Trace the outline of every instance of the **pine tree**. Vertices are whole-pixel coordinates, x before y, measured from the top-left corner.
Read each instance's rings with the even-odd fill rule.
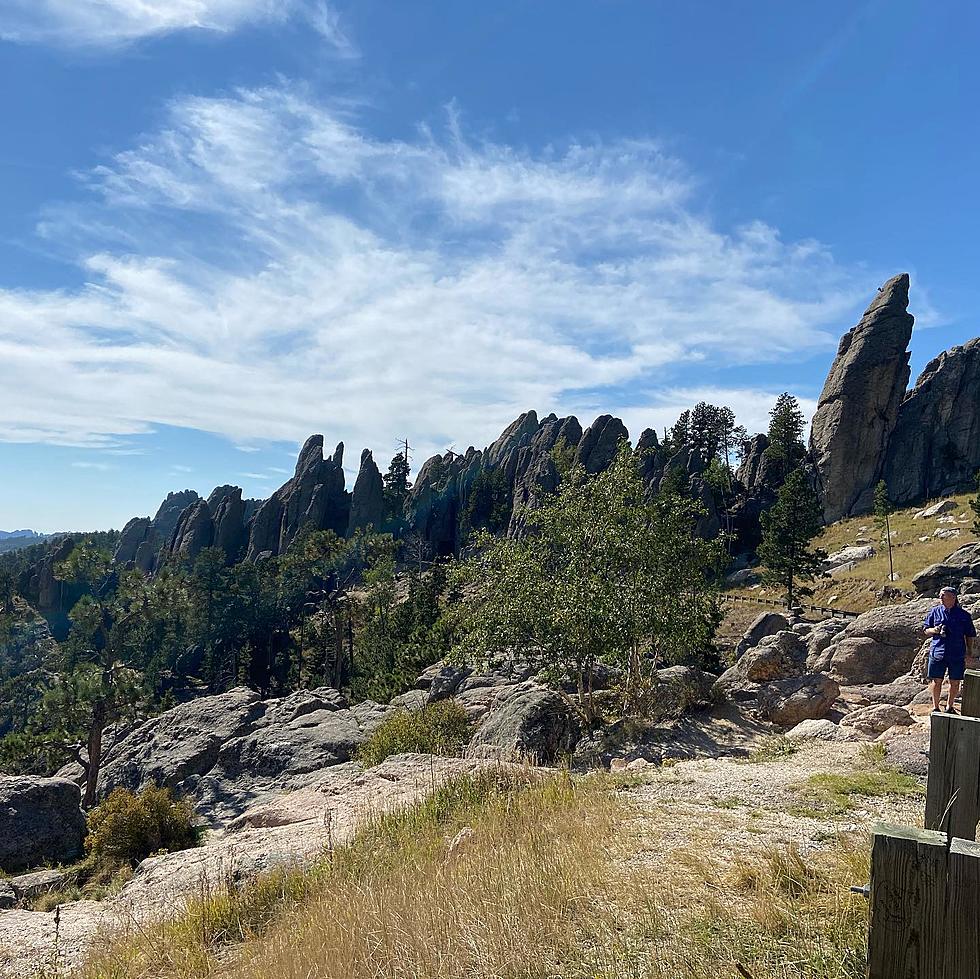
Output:
[[[976,497],[970,501],[970,506],[974,513],[975,517],[972,529],[974,534],[980,536],[980,469],[976,475],[978,493]]]
[[[894,574],[892,552],[892,546],[889,516],[893,509],[889,496],[886,482],[882,479],[876,486],[874,496],[874,516],[875,524],[879,531],[881,543],[887,547],[889,563],[889,581],[894,580]]]
[[[806,454],[802,439],[805,417],[796,398],[785,392],[778,397],[775,405],[770,413],[770,423],[768,431],[768,446],[765,451],[768,456],[779,463],[785,479],[801,462]]]
[[[409,481],[410,466],[404,451],[395,454],[383,479],[384,487],[385,517],[389,521],[400,521],[404,515],[404,508],[411,485]]]
[[[811,581],[821,573],[821,565],[828,555],[824,551],[811,547],[811,542],[822,531],[822,508],[801,467],[790,472],[779,492],[776,503],[761,516],[763,537],[757,553],[765,566],[764,581],[783,588],[788,608],[792,607],[797,594],[811,594],[812,590],[798,586],[797,582]]]

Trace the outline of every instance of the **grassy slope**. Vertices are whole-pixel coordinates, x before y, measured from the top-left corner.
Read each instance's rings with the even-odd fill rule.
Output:
[[[83,979],[186,979],[215,976],[243,979],[365,979],[547,977],[610,979],[614,977],[712,979],[732,975],[738,962],[753,979],[857,979],[865,973],[866,903],[847,894],[847,882],[867,880],[867,835],[836,836],[804,858],[795,846],[760,846],[729,861],[712,860],[707,826],[699,819],[683,845],[650,859],[662,821],[641,832],[628,782],[600,775],[575,780],[562,773],[546,782],[467,779],[441,789],[434,798],[372,825],[351,845],[304,871],[275,874],[241,890],[202,895],[170,923],[121,935],[98,950]]]
[[[806,602],[826,606],[834,595],[838,596],[832,603],[841,608],[863,612],[880,603],[877,594],[888,581],[888,551],[882,546],[871,514],[863,516],[844,519],[827,527],[816,544],[831,554],[862,539],[869,541],[878,551],[875,557],[859,564],[853,569],[812,583],[815,595]],[[892,584],[898,589],[913,592],[911,580],[916,573],[929,565],[943,560],[960,546],[977,538],[972,532],[973,513],[968,504],[970,494],[952,497],[959,507],[950,514],[956,519],[956,523],[938,523],[935,518],[914,520],[913,515],[925,505],[897,511],[890,517],[893,545],[892,556],[896,573],[901,577]],[[959,527],[963,533],[955,540],[934,539],[931,535],[938,527]],[[764,586],[756,589],[736,589],[734,593],[759,597],[778,598],[778,594],[773,588]],[[929,537],[928,541],[920,541],[919,537]]]

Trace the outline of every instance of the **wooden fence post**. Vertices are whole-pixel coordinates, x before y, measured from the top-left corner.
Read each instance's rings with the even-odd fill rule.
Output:
[[[980,974],[980,844],[954,839],[951,844],[949,855],[946,946],[944,979],[976,979]]]
[[[870,912],[868,958],[868,979],[943,979],[944,960],[947,926],[947,872],[948,858],[945,834],[890,825],[876,827],[873,839],[870,890]]]
[[[925,819],[926,830],[943,830],[948,836],[975,841],[980,813],[980,718],[959,716],[954,714],[933,713],[930,720],[931,729]]]
[[[968,669],[965,673],[962,691],[961,711],[963,716],[980,717],[980,670]]]

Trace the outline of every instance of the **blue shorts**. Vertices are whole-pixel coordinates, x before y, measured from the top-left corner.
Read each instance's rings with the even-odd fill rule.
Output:
[[[966,670],[965,658],[943,659],[934,659],[931,655],[928,659],[927,678],[932,679],[943,679],[947,672],[950,680],[962,680]]]

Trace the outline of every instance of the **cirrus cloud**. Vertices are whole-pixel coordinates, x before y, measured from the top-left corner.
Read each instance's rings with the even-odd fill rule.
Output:
[[[453,110],[444,135],[420,128],[414,140],[378,140],[348,110],[315,99],[303,89],[286,84],[214,98],[186,98],[172,105],[168,124],[88,175],[85,203],[48,209],[38,231],[84,271],[85,285],[71,290],[0,290],[0,361],[18,382],[0,387],[0,439],[104,447],[162,424],[215,432],[244,447],[264,439],[298,441],[316,429],[380,449],[406,433],[426,452],[463,437],[485,445],[519,412],[531,406],[562,411],[596,403],[634,418],[645,403],[656,420],[683,392],[703,389],[703,365],[744,366],[829,351],[869,285],[814,241],[786,242],[772,226],[757,221],[725,232],[698,210],[695,177],[653,141],[577,142],[539,152],[466,138]],[[750,417],[764,417],[766,389],[728,392]]]

